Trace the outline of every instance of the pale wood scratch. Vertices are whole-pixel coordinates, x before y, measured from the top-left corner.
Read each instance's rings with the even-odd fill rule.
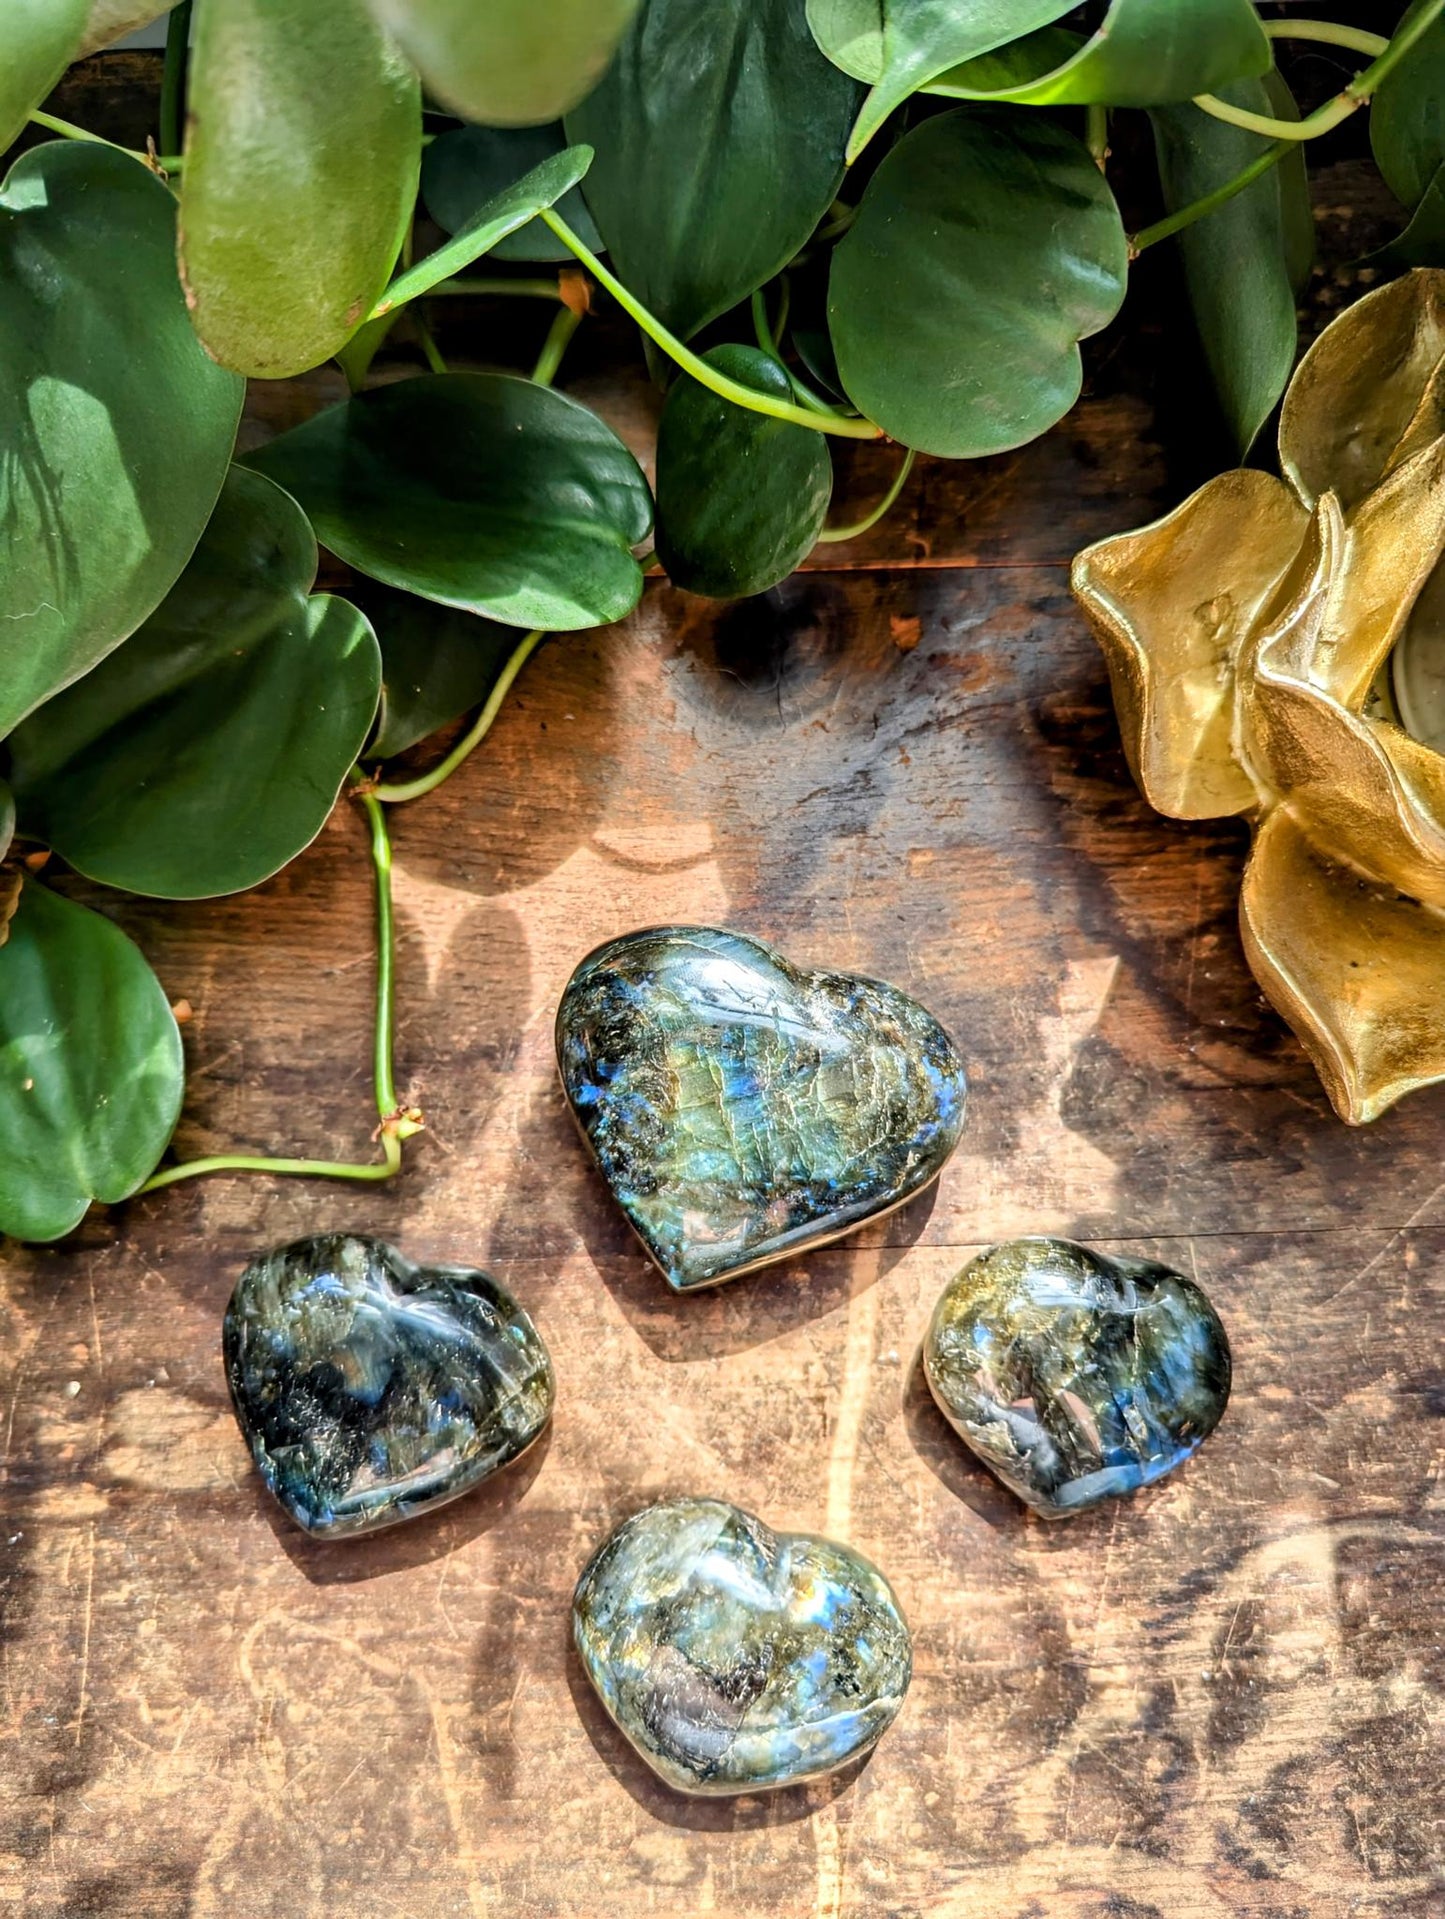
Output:
[[[82,1629],[82,1642],[77,1707],[74,1728],[74,1745],[78,1748],[81,1744],[87,1704],[94,1594],[94,1579],[96,1552],[96,1536],[94,1522],[87,1524],[87,1560]]]

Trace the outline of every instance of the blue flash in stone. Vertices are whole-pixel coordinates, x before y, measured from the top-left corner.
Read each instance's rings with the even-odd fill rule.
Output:
[[[730,1503],[683,1497],[651,1506],[620,1525],[596,1552],[579,1580],[573,1603],[574,1634],[583,1665],[610,1715],[647,1763],[672,1787],[692,1795],[751,1793],[822,1777],[871,1749],[899,1712],[911,1675],[911,1640],[891,1588],[871,1563],[847,1547],[809,1535],[778,1534]]]
[[[1202,1290],[1190,1279],[1156,1262],[1110,1258],[1062,1238],[1032,1238],[996,1246],[967,1264],[940,1296],[924,1345],[925,1371],[931,1391],[949,1422],[981,1460],[1028,1505],[1046,1517],[1066,1516],[1151,1483],[1185,1461],[1218,1424],[1230,1395],[1231,1361],[1226,1331]]]
[[[713,1284],[838,1236],[910,1198],[936,1178],[957,1143],[965,1118],[966,1084],[961,1061],[938,1021],[900,990],[871,980],[796,967],[761,941],[717,929],[676,927],[632,933],[598,948],[574,972],[559,1006],[556,1034],[561,1079],[576,1117],[611,1190],[670,1285],[680,1292]]]
[[[497,1282],[481,1271],[449,1267],[417,1268],[379,1239],[327,1234],[297,1241],[256,1259],[243,1272],[227,1309],[223,1332],[224,1361],[237,1417],[265,1483],[297,1523],[312,1534],[332,1538],[372,1531],[431,1509],[463,1493],[520,1455],[540,1434],[551,1414],[555,1387],[549,1355],[529,1317]]]

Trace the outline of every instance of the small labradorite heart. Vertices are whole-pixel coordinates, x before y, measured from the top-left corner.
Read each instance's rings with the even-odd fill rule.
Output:
[[[1109,1497],[1137,1491],[1185,1461],[1218,1424],[1229,1397],[1232,1361],[1225,1329],[1200,1287],[1161,1263],[1107,1257],[1068,1240],[1032,1237],[996,1246],[971,1261],[946,1287],[937,1304],[924,1346],[925,1373],[933,1395],[950,1423],[988,1468],[1033,1509],[1047,1517],[1070,1516]]]
[[[873,980],[800,968],[760,941],[718,929],[673,927],[636,932],[600,946],[572,974],[558,1010],[556,1036],[561,1079],[575,1115],[611,1190],[672,1288],[684,1291],[717,1283],[841,1235],[908,1199],[936,1178],[957,1143],[965,1118],[966,1084],[962,1063],[938,1021],[900,990]]]
[[[647,1762],[672,1788],[698,1795],[739,1794],[820,1778],[871,1749],[898,1714],[911,1677],[911,1638],[888,1582],[865,1558],[845,1546],[809,1535],[776,1533],[739,1508],[714,1499],[682,1498],[651,1506],[620,1525],[599,1548],[580,1578],[573,1601],[574,1636],[585,1669],[613,1720]]]
[[[236,1414],[263,1479],[291,1516],[309,1533],[333,1539],[390,1526],[453,1499],[519,1456],[540,1434],[551,1414],[555,1386],[549,1355],[529,1317],[499,1284],[482,1271],[447,1267],[418,1268],[379,1239],[327,1234],[300,1240],[255,1259],[242,1274],[225,1315],[222,1350]]]

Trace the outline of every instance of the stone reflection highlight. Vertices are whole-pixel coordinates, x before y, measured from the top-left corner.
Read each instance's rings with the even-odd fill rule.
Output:
[[[540,1434],[552,1413],[555,1380],[547,1351],[530,1318],[499,1284],[482,1271],[449,1267],[417,1268],[382,1241],[347,1234],[305,1238],[255,1259],[243,1272],[226,1312],[223,1333],[224,1360],[237,1417],[265,1483],[296,1522],[311,1534],[334,1539],[390,1526],[457,1497],[519,1456]]]
[[[596,1552],[578,1582],[573,1607],[575,1641],[589,1677],[614,1721],[649,1765],[676,1790],[701,1796],[746,1793],[820,1778],[870,1750],[898,1714],[911,1677],[911,1638],[888,1582],[867,1560],[847,1547],[811,1535],[779,1534],[733,1505],[707,1498],[680,1498],[651,1506],[620,1525]]]
[[[925,1371],[933,1395],[954,1429],[1001,1481],[1044,1517],[1066,1516],[1153,1482],[1186,1460],[1220,1421],[1230,1392],[1231,1362],[1226,1331],[1202,1290],[1190,1279],[1156,1262],[1110,1258],[1068,1240],[1035,1237],[994,1247],[969,1263],[943,1291],[923,1346]]]
[[[679,1291],[710,1285],[841,1235],[919,1192],[935,1178],[958,1142],[965,1116],[966,1086],[962,1063],[938,1021],[901,991],[877,981],[796,967],[763,942],[718,929],[669,927],[634,933],[604,945],[581,963],[566,988],[557,1016],[557,1055],[566,1095],[609,1186],[669,1284]]]

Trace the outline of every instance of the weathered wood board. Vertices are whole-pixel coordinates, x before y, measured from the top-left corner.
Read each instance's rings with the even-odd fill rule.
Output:
[[[558,1919],[726,1914],[732,1919],[1425,1919],[1445,1912],[1445,1400],[1439,1332],[1445,1300],[1445,1092],[1416,1097],[1365,1132],[1344,1129],[1244,967],[1233,919],[1243,833],[1158,820],[1127,779],[1099,657],[1065,591],[1068,552],[1177,498],[1179,470],[1150,408],[1148,342],[1106,342],[1081,412],[1044,445],[973,470],[923,466],[888,545],[798,577],[760,603],[718,609],[656,584],[624,627],[549,645],[528,669],[482,757],[395,821],[400,940],[399,1080],[432,1129],[388,1189],[217,1179],[98,1215],[59,1249],[5,1248],[0,1279],[0,1906],[39,1919],[101,1914],[150,1919]],[[808,960],[883,975],[919,995],[957,1036],[974,1079],[972,1126],[935,1192],[841,1246],[699,1297],[673,1299],[639,1254],[583,1156],[554,1079],[550,1018],[569,969],[599,939],[669,918],[732,923]],[[916,1633],[917,1677],[900,1721],[862,1771],[814,1790],[700,1805],[669,1795],[608,1727],[569,1650],[568,1595],[593,1542],[652,1496],[694,1489],[854,1541],[889,1571]],[[552,1435],[493,1488],[373,1543],[313,1545],[283,1521],[249,1468],[220,1373],[219,1315],[252,1249],[329,1226],[377,1230],[412,1253],[486,1264],[530,1306],[557,1360],[561,1397]],[[1131,1502],[1053,1529],[1029,1517],[968,1460],[923,1391],[915,1354],[935,1293],[974,1248],[1018,1231],[1060,1231],[1173,1260],[1208,1286],[1235,1343],[1237,1394],[1222,1429],[1183,1472]],[[194,1013],[180,1150],[367,1151],[371,994],[369,875],[359,821],[343,809],[308,855],[254,895],[190,907],[108,902]]]

